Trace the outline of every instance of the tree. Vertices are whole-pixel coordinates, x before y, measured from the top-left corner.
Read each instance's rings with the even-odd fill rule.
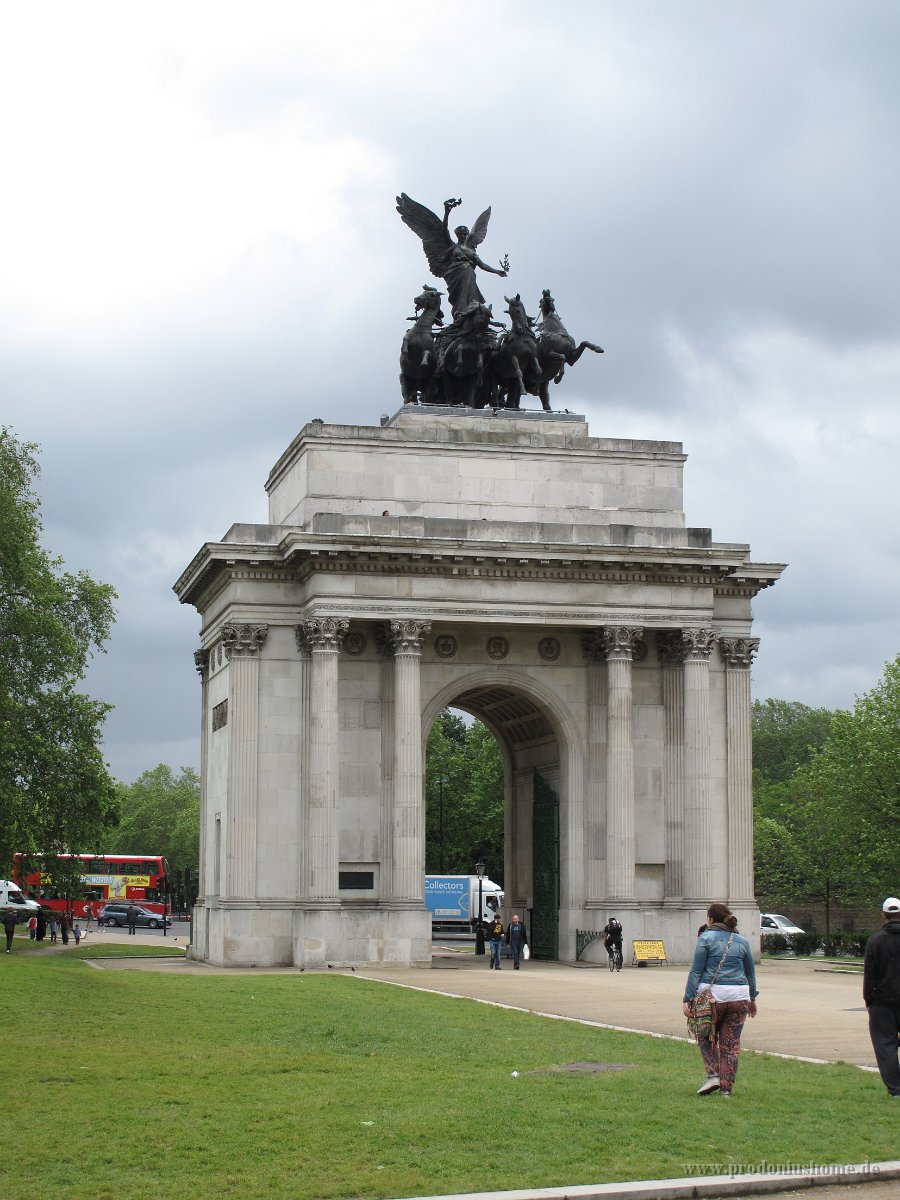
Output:
[[[900,869],[900,656],[886,664],[881,680],[872,691],[858,698],[852,711],[836,713],[826,743],[794,779],[794,792],[798,802],[798,822],[806,821],[810,838],[822,839],[824,827],[837,831],[839,845],[834,848],[841,861],[839,898],[859,898],[894,890]]]
[[[86,572],[66,573],[60,559],[50,557],[40,544],[42,530],[39,501],[33,489],[39,473],[35,444],[21,442],[5,427],[0,430],[0,813],[0,870],[9,873],[14,853],[33,854],[90,851],[98,845],[105,824],[115,807],[115,791],[100,748],[102,725],[110,706],[76,691],[94,652],[102,650],[114,619],[114,588],[94,581]]]
[[[131,785],[118,784],[120,823],[108,836],[105,845],[106,851],[127,854],[159,853],[165,856],[172,868],[196,868],[199,862],[200,796],[200,779],[193,769],[185,767],[177,775],[168,765],[161,764],[145,772]]]
[[[801,703],[768,698],[764,701],[755,701],[752,709],[753,766],[761,781],[770,784],[787,783],[801,766],[806,763],[827,739],[835,713],[826,709],[814,709]]]
[[[462,718],[446,709],[431,727],[426,758],[426,871],[430,873],[472,874],[478,858],[484,861],[487,876],[502,883],[504,801],[502,756],[495,740],[483,724],[477,721],[468,728]]]

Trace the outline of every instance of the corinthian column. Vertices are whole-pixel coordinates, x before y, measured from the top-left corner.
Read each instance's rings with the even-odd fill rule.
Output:
[[[601,633],[607,661],[607,827],[606,836],[607,892],[609,900],[634,900],[635,892],[634,776],[632,705],[632,665],[635,646],[643,631],[638,627],[606,626]]]
[[[752,771],[752,724],[750,678],[751,663],[759,647],[759,638],[721,638],[719,645],[726,670],[726,722],[728,821],[728,886],[730,903],[754,902]]]
[[[662,668],[662,691],[664,715],[664,744],[663,787],[665,811],[665,852],[664,895],[667,902],[678,903],[684,893],[683,870],[684,864],[684,644],[679,633],[662,633],[657,635],[657,648]]]
[[[228,722],[230,729],[228,745],[228,818],[225,869],[225,895],[229,898],[253,898],[256,893],[256,859],[259,686],[259,652],[267,637],[267,624],[225,625],[222,630],[223,645],[229,664]]]
[[[194,652],[194,662],[201,681],[201,732],[200,755],[200,785],[199,880],[198,903],[206,896],[206,884],[207,874],[206,853],[208,842],[206,823],[207,819],[207,774],[208,752],[208,683],[210,650],[201,648]]]
[[[587,876],[586,900],[598,903],[603,899],[603,865],[605,861],[606,814],[605,809],[606,785],[604,752],[606,748],[605,693],[605,655],[602,636],[594,631],[582,635],[582,649],[586,666],[588,757],[585,793],[585,852]]]
[[[311,655],[310,672],[308,805],[307,863],[308,877],[308,894],[311,899],[337,901],[339,897],[338,878],[339,856],[338,785],[338,665],[340,646],[349,626],[348,619],[314,618],[304,622],[306,645]]]
[[[712,898],[710,894],[715,878],[713,851],[708,839],[710,794],[709,681],[710,656],[717,637],[717,629],[682,629],[684,652],[684,900],[708,904]]]
[[[394,697],[395,705],[392,828],[392,876],[391,897],[395,900],[422,900],[424,895],[424,867],[425,859],[421,738],[421,704],[420,665],[423,640],[432,627],[430,621],[392,620],[390,624],[390,639],[394,654]]]

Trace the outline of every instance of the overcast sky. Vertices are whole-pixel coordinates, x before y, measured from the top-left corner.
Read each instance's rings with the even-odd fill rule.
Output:
[[[489,302],[520,290],[533,315],[542,288],[550,286],[570,332],[606,347],[568,372],[554,403],[586,415],[592,435],[681,440],[687,453],[685,505],[688,525],[711,526],[715,540],[750,542],[754,561],[790,564],[779,585],[756,598],[754,694],[848,708],[900,650],[900,531],[897,516],[900,427],[900,187],[900,5],[894,0],[659,0],[480,3],[115,3],[4,5],[0,26],[0,421],[40,445],[46,546],[119,590],[118,624],[89,678],[90,692],[116,705],[107,723],[106,757],[125,782],[158,763],[198,765],[199,686],[191,654],[199,642],[199,615],[177,603],[171,585],[204,542],[219,539],[234,521],[266,521],[265,477],[277,457],[310,418],[373,425],[400,406],[397,358],[411,299],[429,278],[420,246],[393,209],[401,189],[438,211],[446,196],[463,197],[462,221],[494,206],[484,258],[510,257],[510,280],[481,277]]]

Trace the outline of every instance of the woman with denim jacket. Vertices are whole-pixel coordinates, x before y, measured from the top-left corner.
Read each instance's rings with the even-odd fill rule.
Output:
[[[710,1037],[697,1039],[707,1076],[696,1094],[703,1096],[718,1090],[723,1098],[730,1097],[737,1072],[741,1033],[747,1016],[755,1018],[757,990],[752,952],[748,941],[736,932],[737,919],[724,903],[712,903],[707,912],[708,926],[698,937],[694,958],[683,998],[685,1016],[689,1015],[691,1002],[700,990],[711,987],[715,1008],[714,1026]]]

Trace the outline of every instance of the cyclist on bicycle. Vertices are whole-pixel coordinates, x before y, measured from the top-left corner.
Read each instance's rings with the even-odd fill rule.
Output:
[[[604,939],[604,944],[608,955],[612,960],[616,954],[619,964],[622,960],[622,951],[623,929],[620,923],[615,916],[611,916],[602,932]]]

